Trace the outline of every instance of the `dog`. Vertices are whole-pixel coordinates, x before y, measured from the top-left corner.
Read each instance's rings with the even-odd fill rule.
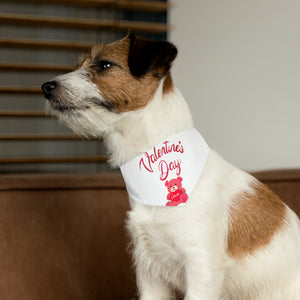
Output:
[[[191,192],[187,191],[188,180],[180,174],[180,159],[177,163],[166,165],[169,169],[161,170],[161,177],[169,171],[174,173],[172,184],[164,181],[162,185],[171,204],[163,206],[143,204],[130,196],[131,209],[128,215],[127,227],[131,235],[139,296],[140,300],[165,300],[174,298],[174,291],[180,291],[187,300],[214,300],[219,299],[248,300],[275,300],[300,299],[300,222],[295,213],[264,185],[250,175],[228,163],[212,149],[206,148],[204,166],[193,168],[195,172],[201,168]],[[183,155],[183,144],[172,145],[168,138],[184,131],[183,138],[195,127],[185,99],[173,83],[170,71],[173,62],[177,55],[177,48],[167,41],[153,41],[131,34],[110,44],[96,44],[75,71],[57,77],[42,85],[48,111],[81,136],[101,137],[108,150],[110,164],[115,167],[121,167],[139,158],[139,171],[147,168],[150,174],[158,159],[171,154]],[[146,197],[156,192],[150,183],[146,192],[140,191]],[[178,188],[176,181],[180,184],[181,191],[173,197],[172,193]],[[135,176],[133,182],[139,182],[141,176]],[[193,138],[189,138],[190,143],[197,143]],[[129,188],[137,188],[136,183]]]

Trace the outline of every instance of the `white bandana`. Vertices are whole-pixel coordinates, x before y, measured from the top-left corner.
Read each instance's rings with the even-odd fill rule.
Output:
[[[209,148],[204,139],[197,130],[193,128],[174,135],[168,138],[144,153],[121,166],[121,170],[129,196],[136,201],[147,205],[158,206],[181,206],[185,205],[195,186],[202,172],[209,152]]]

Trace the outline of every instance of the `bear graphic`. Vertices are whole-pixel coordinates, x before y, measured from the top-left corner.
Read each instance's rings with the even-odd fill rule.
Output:
[[[186,191],[183,187],[182,189],[181,181],[183,180],[182,177],[176,177],[178,178],[174,179],[165,182],[165,186],[167,187],[169,194],[168,192],[167,199],[171,201],[168,201],[166,205],[167,206],[176,206],[182,203],[185,203],[188,199],[188,194],[187,196]]]

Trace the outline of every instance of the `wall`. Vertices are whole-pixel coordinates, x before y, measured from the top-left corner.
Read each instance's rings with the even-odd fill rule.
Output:
[[[173,69],[173,75],[175,83],[185,96],[190,105],[195,121],[196,126],[206,139],[210,146],[218,151],[227,160],[241,168],[251,170],[300,167],[300,140],[299,136],[300,122],[300,2],[289,0],[264,0],[242,1],[238,0],[216,1],[190,0],[171,0],[172,8],[169,15],[169,20],[173,27],[168,39],[179,47],[179,54]]]

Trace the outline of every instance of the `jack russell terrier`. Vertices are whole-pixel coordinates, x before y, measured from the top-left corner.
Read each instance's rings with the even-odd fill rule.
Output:
[[[295,213],[264,185],[248,174],[227,163],[213,150],[209,148],[202,137],[194,127],[190,111],[182,94],[174,87],[170,73],[170,67],[177,54],[177,49],[173,44],[163,41],[152,41],[130,34],[124,38],[109,44],[99,44],[92,47],[91,51],[82,61],[76,71],[56,77],[52,81],[44,83],[42,87],[47,103],[48,110],[80,136],[102,137],[108,149],[110,165],[121,168],[130,199],[131,210],[128,214],[127,228],[131,234],[139,295],[141,300],[166,300],[174,297],[174,290],[181,291],[186,300],[213,300],[221,299],[244,300],[300,300],[300,222]]]

